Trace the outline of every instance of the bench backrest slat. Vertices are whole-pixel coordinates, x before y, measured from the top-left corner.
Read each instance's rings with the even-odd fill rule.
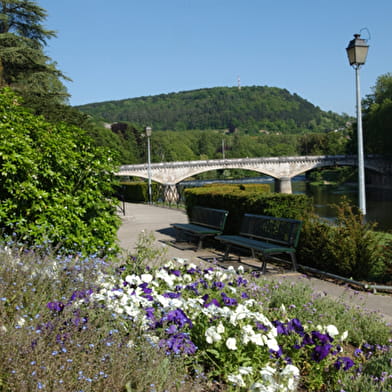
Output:
[[[282,218],[277,218],[269,216],[250,214],[245,214],[243,218],[240,233],[241,235],[284,245],[290,247],[296,247],[298,244],[299,236],[302,222],[298,220]]]
[[[190,223],[196,224],[212,228],[223,231],[226,222],[228,211],[224,210],[195,206],[191,211]]]

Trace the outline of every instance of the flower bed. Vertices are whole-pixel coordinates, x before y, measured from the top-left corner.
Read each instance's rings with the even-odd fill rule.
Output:
[[[37,390],[76,391],[231,391],[333,391],[360,392],[365,384],[368,391],[386,391],[392,388],[389,338],[391,330],[371,316],[352,314],[352,322],[335,317],[337,328],[332,320],[335,314],[351,313],[310,295],[302,286],[262,281],[260,277],[229,268],[224,270],[212,265],[204,268],[177,260],[155,268],[143,267],[139,257],[129,258],[126,266],[114,269],[98,257],[53,259],[47,255],[36,255],[33,251],[13,253],[9,249],[0,253],[0,305],[2,345],[0,351],[3,361],[0,368],[0,383],[5,391],[33,391]]]

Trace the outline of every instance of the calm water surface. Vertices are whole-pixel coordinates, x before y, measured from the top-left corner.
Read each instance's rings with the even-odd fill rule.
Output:
[[[301,177],[293,181],[293,193],[304,193],[309,196],[313,197],[315,210],[318,215],[324,217],[331,218],[335,218],[335,211],[330,204],[338,204],[343,195],[350,200],[352,204],[358,205],[358,189],[357,184],[351,184],[316,186],[312,186]],[[388,189],[368,187],[366,190],[366,198],[367,220],[373,222],[377,222],[377,228],[381,230],[392,231],[392,189]]]

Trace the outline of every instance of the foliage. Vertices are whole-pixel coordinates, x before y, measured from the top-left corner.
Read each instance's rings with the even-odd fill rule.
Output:
[[[350,205],[344,198],[340,204],[335,206],[337,217],[335,223],[323,222],[317,217],[310,218],[305,221],[302,229],[298,251],[298,257],[303,264],[328,272],[347,277],[369,280],[385,279],[387,271],[390,267],[389,260],[391,253],[391,247],[389,243],[383,243],[383,235],[373,230],[375,225],[371,223],[363,223],[363,217],[356,207]]]
[[[324,112],[296,94],[290,94],[287,90],[274,87],[260,86],[253,86],[240,89],[225,87],[210,88],[122,100],[88,104],[79,107],[82,111],[110,122],[127,121],[141,125],[150,124],[155,130],[175,130],[179,131],[197,129],[227,129],[232,132],[237,129],[253,132],[264,130],[271,132],[299,133],[305,131],[322,132],[332,130],[344,126],[347,118],[328,112]]]
[[[37,5],[35,1],[27,0],[9,0],[0,2],[0,87],[8,86],[18,91],[25,99],[27,105],[35,108],[63,104],[68,97],[66,90],[60,79],[68,79],[56,68],[56,64],[49,57],[45,55],[43,50],[47,40],[55,36],[55,32],[44,29],[43,24],[47,15],[45,10]]]
[[[392,131],[392,73],[388,73],[378,77],[376,84],[373,88],[373,93],[367,96],[364,102],[363,114],[364,136],[364,145],[367,153],[390,155],[392,150],[392,144],[390,136]]]
[[[343,131],[308,135],[296,134],[247,134],[243,132],[228,134],[223,130],[199,130],[181,131],[181,138],[178,131],[153,131],[151,139],[151,162],[162,162],[219,159],[225,158],[230,159],[234,158],[276,156],[319,155],[341,153],[345,153],[348,141]],[[98,145],[102,145],[118,151],[120,156],[120,163],[124,164],[137,163],[143,163],[147,161],[147,147],[142,128],[129,123],[126,131],[118,133],[99,125],[94,126],[94,130],[91,134]],[[225,170],[230,175],[234,175],[235,169]],[[119,124],[114,122],[112,128]],[[317,139],[317,143],[309,142]],[[198,176],[207,175],[203,173]]]
[[[72,249],[89,253],[105,251],[110,253],[115,251],[116,234],[119,221],[116,215],[116,204],[111,198],[114,181],[114,166],[108,151],[92,147],[89,139],[81,129],[63,124],[54,125],[46,122],[42,117],[35,116],[20,105],[18,97],[8,90],[3,90],[0,96],[0,178],[0,192],[1,196],[0,219],[3,234],[16,236],[21,240],[31,243],[50,243],[63,251]]]

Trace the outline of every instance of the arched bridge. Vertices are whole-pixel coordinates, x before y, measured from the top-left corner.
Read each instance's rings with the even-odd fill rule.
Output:
[[[226,159],[173,162],[151,163],[150,168],[151,173],[150,176],[151,180],[162,184],[169,187],[175,187],[176,184],[187,178],[203,172],[222,169],[241,169],[255,171],[275,178],[276,190],[282,193],[292,193],[291,179],[296,176],[316,168],[339,166],[357,166],[358,162],[357,156],[353,155],[325,155],[323,156],[304,156],[282,157]],[[378,173],[383,177],[391,177],[392,173],[392,162],[381,157],[377,156],[369,156],[365,158],[365,168]],[[148,164],[122,165],[116,174],[119,176],[133,176],[145,178],[149,177]]]

